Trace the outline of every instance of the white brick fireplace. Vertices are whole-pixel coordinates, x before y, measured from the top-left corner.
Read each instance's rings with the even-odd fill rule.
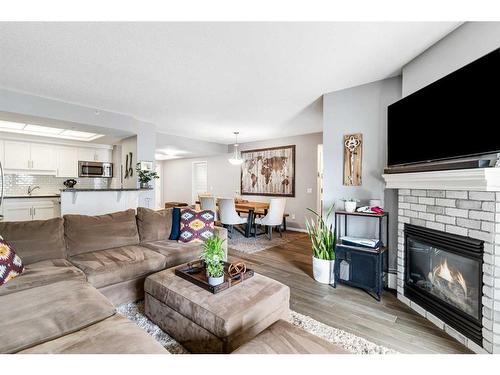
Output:
[[[398,174],[385,174],[386,188],[398,189],[398,219],[397,283],[398,298],[407,305],[477,353],[500,353],[500,168],[478,169]],[[484,248],[482,273],[482,345],[477,344],[416,303],[405,296],[405,235],[404,231],[405,223],[484,241]]]

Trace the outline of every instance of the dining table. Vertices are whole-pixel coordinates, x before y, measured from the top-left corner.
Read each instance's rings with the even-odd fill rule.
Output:
[[[248,213],[247,220],[244,232],[242,234],[246,237],[252,237],[252,229],[256,215],[261,214],[266,215],[269,208],[270,204],[266,202],[251,201],[241,200],[235,200],[235,208],[238,213]],[[200,204],[200,202],[196,200],[196,204]]]

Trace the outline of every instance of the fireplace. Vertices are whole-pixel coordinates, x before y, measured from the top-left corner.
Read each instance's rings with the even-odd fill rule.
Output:
[[[404,229],[405,243],[405,267],[404,290],[405,296],[412,300],[479,345],[482,343],[482,262],[484,245],[483,241],[405,223]]]

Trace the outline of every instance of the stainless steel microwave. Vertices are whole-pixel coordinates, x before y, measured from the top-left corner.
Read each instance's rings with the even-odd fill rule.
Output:
[[[108,162],[78,161],[78,177],[91,177],[112,178],[113,176],[113,164]]]

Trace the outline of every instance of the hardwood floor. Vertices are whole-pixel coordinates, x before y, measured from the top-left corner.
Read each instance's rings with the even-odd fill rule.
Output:
[[[335,288],[315,282],[312,277],[312,263],[309,239],[305,235],[294,242],[264,250],[254,254],[246,254],[233,250],[229,250],[229,261],[243,261],[257,272],[277,280],[289,286],[291,291],[291,309],[311,317],[326,324],[352,333],[376,343],[403,353],[471,353],[468,349],[399,301],[393,293],[385,290],[380,303],[361,290],[341,285]]]

